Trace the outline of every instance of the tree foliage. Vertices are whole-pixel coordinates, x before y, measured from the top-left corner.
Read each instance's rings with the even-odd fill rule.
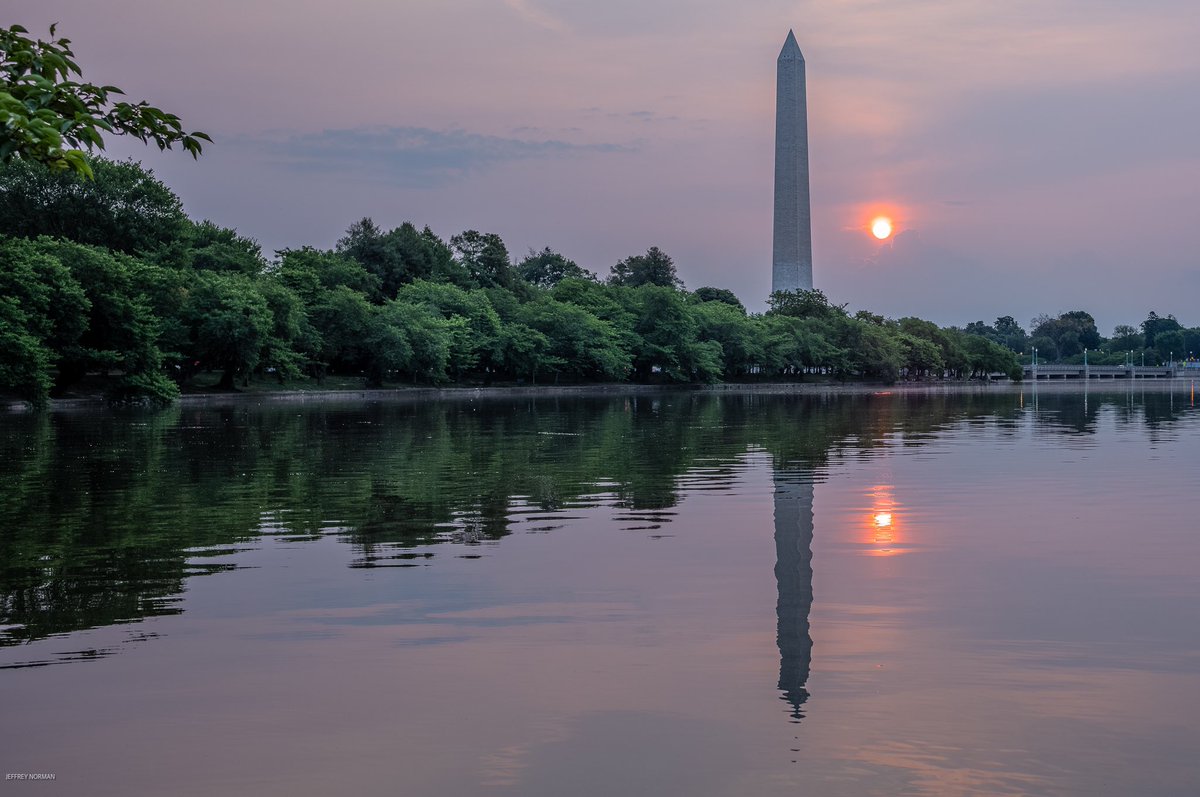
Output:
[[[87,179],[72,172],[53,171],[35,162],[20,160],[0,166],[0,234],[29,238],[46,235],[129,253],[157,251],[171,245],[181,246],[191,226],[177,197],[149,171],[130,161],[118,162],[97,158],[92,163],[95,179]]]
[[[13,211],[0,220],[0,391],[34,401],[100,386],[118,400],[169,400],[181,389],[240,389],[255,377],[279,383],[352,377],[367,385],[524,383],[618,381],[699,383],[731,380],[987,378],[996,373],[1014,373],[1016,358],[1004,347],[1001,318],[981,336],[916,319],[892,320],[865,310],[851,315],[819,291],[775,293],[766,314],[749,313],[734,292],[709,285],[689,294],[683,287],[670,256],[657,248],[620,260],[605,283],[554,250],[532,251],[515,267],[500,236],[469,229],[446,240],[407,221],[389,230],[366,218],[353,223],[332,252],[310,247],[281,250],[269,261],[257,243],[234,229],[185,217],[177,197],[138,165],[96,159],[93,183],[25,160],[0,167],[0,204]]]
[[[651,246],[644,255],[633,255],[618,262],[610,269],[609,284],[634,288],[649,285],[670,288],[682,288],[682,283],[677,276],[673,260],[664,252],[656,246]]]
[[[594,279],[594,275],[563,255],[545,247],[542,251],[538,252],[531,249],[528,255],[517,264],[517,272],[520,278],[532,285],[543,288],[552,288],[564,279]]]
[[[195,158],[202,152],[202,141],[212,141],[204,132],[185,132],[179,117],[142,101],[133,103],[116,99],[125,93],[115,86],[79,82],[82,73],[67,38],[54,38],[57,26],[50,26],[50,40],[31,39],[20,24],[0,30],[0,164],[23,158],[60,171],[70,171],[91,180],[94,172],[84,151],[104,150],[104,134],[132,136],[165,150],[178,144]]]

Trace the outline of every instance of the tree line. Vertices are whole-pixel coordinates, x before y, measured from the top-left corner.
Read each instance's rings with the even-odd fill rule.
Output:
[[[360,377],[368,385],[647,381],[704,384],[724,380],[803,378],[807,374],[882,380],[1020,374],[1011,346],[971,329],[944,328],[918,318],[887,319],[865,311],[852,314],[817,291],[775,293],[765,314],[749,313],[731,290],[711,287],[686,290],[669,255],[655,247],[617,262],[603,279],[549,247],[514,260],[499,235],[469,230],[446,239],[409,221],[388,230],[367,219],[355,222],[331,251],[307,246],[279,251],[269,260],[256,242],[232,229],[188,218],[178,197],[138,163],[93,158],[91,178],[18,158],[0,167],[0,390],[37,404],[69,392],[86,379],[100,379],[114,401],[170,401],[206,373],[219,373],[218,388],[235,389],[253,377],[320,382],[330,375]]]
[[[1200,327],[1185,328],[1173,315],[1161,316],[1152,310],[1138,326],[1118,324],[1109,338],[1101,335],[1092,316],[1086,312],[1076,310],[1053,317],[1042,314],[1030,322],[1032,332],[1027,334],[1008,317],[998,319],[995,325],[988,326],[978,322],[967,326],[967,331],[986,336],[1031,358],[1035,348],[1039,361],[1081,364],[1086,354],[1089,363],[1099,365],[1119,365],[1127,362],[1157,364],[1195,360],[1200,353]]]

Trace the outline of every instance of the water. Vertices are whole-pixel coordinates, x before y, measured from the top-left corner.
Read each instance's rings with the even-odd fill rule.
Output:
[[[1115,392],[885,393],[827,397],[671,393],[586,399],[185,407],[158,413],[70,412],[0,418],[0,769],[55,775],[37,788],[62,794],[448,795],[1192,795],[1200,792],[1200,648],[1197,507],[1200,419],[1188,393],[1119,389]]]

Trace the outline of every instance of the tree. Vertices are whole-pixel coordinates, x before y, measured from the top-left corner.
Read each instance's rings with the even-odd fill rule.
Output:
[[[910,378],[933,375],[940,376],[946,365],[939,347],[930,340],[900,331],[897,338],[902,348],[905,364]]]
[[[515,275],[511,265],[507,249],[502,239],[494,233],[483,233],[473,230],[468,230],[459,235],[452,236],[450,240],[451,249],[456,253],[458,261],[466,270],[475,285],[479,287],[496,287],[511,288],[515,281]]]
[[[366,341],[371,333],[373,307],[364,295],[343,284],[320,293],[308,306],[308,315],[314,328],[320,336],[316,372],[320,380],[326,367],[356,372],[367,368],[370,356]]]
[[[1099,347],[1101,339],[1093,317],[1085,311],[1072,311],[1061,314],[1058,318],[1053,319],[1046,316],[1039,316],[1030,337],[1053,340],[1054,345],[1055,359],[1071,357],[1082,353],[1084,349],[1095,349]],[[1044,348],[1038,344],[1040,354]]]
[[[1021,379],[1022,371],[1013,353],[1006,348],[994,342],[978,336],[967,336],[966,345],[972,377],[986,378],[993,373],[1002,373],[1017,382]]]
[[[563,373],[579,379],[620,380],[627,376],[631,366],[631,356],[620,344],[619,337],[610,323],[599,319],[582,307],[545,298],[525,304],[522,308],[522,319],[525,325],[545,336],[547,346],[534,370],[531,366],[531,378],[535,378],[537,370]]]
[[[0,233],[28,238],[46,235],[129,253],[158,251],[176,242],[181,247],[190,225],[178,197],[148,170],[131,161],[118,162],[96,157],[91,164],[96,179],[90,180],[71,172],[56,172],[38,163],[17,161],[0,166]]]
[[[1159,333],[1155,339],[1155,347],[1161,361],[1166,361],[1170,358],[1183,355],[1186,350],[1186,337],[1185,332],[1182,328]]]
[[[1156,348],[1156,338],[1159,334],[1182,329],[1182,325],[1171,314],[1164,318],[1159,316],[1152,310],[1145,321],[1141,325],[1144,335],[1145,348]]]
[[[1023,328],[1016,322],[1012,316],[1003,316],[996,319],[994,326],[998,336],[997,341],[1017,354],[1024,351],[1026,347],[1028,336]]]
[[[570,278],[585,279],[594,279],[594,275],[571,260],[547,247],[540,252],[530,249],[529,254],[517,264],[517,271],[521,278],[533,285],[545,288],[552,288],[564,279]]]
[[[692,300],[698,303],[717,302],[726,304],[736,308],[744,315],[746,310],[743,304],[733,292],[727,289],[718,288],[705,286],[698,289],[692,293]]]
[[[813,288],[813,290],[773,291],[768,300],[769,309],[768,314],[784,315],[797,318],[808,318],[827,319],[846,315],[845,306],[833,306],[822,291]]]
[[[905,352],[899,341],[889,328],[857,318],[844,317],[835,320],[833,327],[836,344],[847,352],[848,359],[844,367],[840,369],[842,376],[853,374],[880,379],[889,383],[894,382],[905,365]]]
[[[992,326],[986,325],[982,320],[968,323],[963,331],[967,334],[984,337],[990,340],[998,340],[998,331]]]
[[[677,276],[672,259],[656,246],[651,246],[644,255],[633,255],[619,262],[611,268],[608,282],[613,285],[636,287],[651,285],[672,288],[683,288],[683,283]]]
[[[1036,350],[1039,362],[1055,362],[1059,360],[1060,354],[1057,343],[1053,338],[1045,335],[1036,335],[1031,337],[1030,342],[1031,349]]]
[[[501,320],[483,290],[468,291],[453,285],[422,281],[416,281],[404,287],[397,296],[397,300],[416,306],[427,307],[452,323],[446,327],[451,333],[451,352],[449,364],[455,376],[460,378],[465,374],[480,368],[486,373],[503,368],[504,356],[504,343]]]
[[[839,367],[846,361],[847,353],[831,343],[823,322],[809,318],[801,318],[779,314],[768,314],[762,318],[760,330],[764,369],[777,376],[792,376],[802,374],[806,369],[827,367],[832,368]]]
[[[453,260],[451,251],[428,227],[419,232],[411,222],[405,222],[400,227],[384,233],[370,218],[364,218],[348,227],[345,236],[337,242],[337,253],[357,261],[378,280],[378,299],[393,299],[402,286],[418,279],[435,279],[439,281],[450,281],[465,287],[470,283],[465,272]]]
[[[35,405],[45,404],[54,379],[54,366],[64,350],[76,349],[80,337],[86,329],[86,320],[90,304],[82,289],[69,272],[57,259],[39,251],[31,242],[0,238],[0,390],[12,392]]]
[[[684,295],[668,286],[645,285],[636,289],[617,289],[634,317],[633,332],[636,337],[633,368],[639,379],[649,381],[655,372],[672,381],[685,382],[709,382],[718,380],[721,372],[721,345],[714,340],[702,341],[697,338],[698,326]]]
[[[0,164],[19,158],[38,162],[56,170],[69,170],[90,179],[94,176],[83,150],[104,149],[104,134],[130,135],[165,150],[178,144],[195,158],[203,151],[201,141],[212,141],[204,132],[185,133],[179,117],[143,102],[131,103],[112,99],[124,93],[116,86],[98,86],[73,80],[72,76],[83,77],[67,38],[55,39],[56,25],[50,25],[51,41],[29,39],[23,26],[15,25],[0,30]]]
[[[251,278],[235,272],[200,272],[184,311],[191,330],[195,356],[203,365],[221,369],[220,389],[233,389],[235,377],[248,375],[258,364],[275,322],[270,306]]]
[[[376,295],[379,291],[379,282],[377,277],[369,272],[357,261],[349,257],[305,246],[300,249],[286,249],[278,252],[280,259],[278,267],[274,273],[275,278],[294,291],[310,304],[316,301],[322,292],[340,287],[346,287],[365,295]]]
[[[262,258],[261,246],[254,240],[237,234],[237,230],[221,227],[207,220],[198,224],[190,223],[186,236],[188,266],[202,270],[234,271],[253,276],[263,273],[267,262]]]
[[[702,341],[714,341],[720,344],[724,378],[747,373],[751,367],[760,363],[763,357],[763,352],[759,337],[759,328],[754,319],[749,318],[741,307],[732,305],[719,299],[697,304],[690,309],[698,325],[698,338]]]
[[[97,371],[104,375],[114,370],[120,375],[109,387],[109,397],[116,400],[168,402],[178,394],[177,386],[163,373],[163,356],[159,346],[160,324],[152,309],[150,300],[140,290],[136,280],[137,261],[126,255],[68,241],[40,238],[34,244],[39,251],[54,258],[68,269],[87,297],[89,309],[84,318],[85,328],[76,345],[63,349],[55,386],[57,391],[63,390],[90,372]]]
[[[966,333],[951,328],[943,329],[931,322],[913,317],[899,319],[899,329],[905,334],[931,342],[938,347],[943,369],[948,370],[957,375],[962,375],[969,363],[965,345]]]

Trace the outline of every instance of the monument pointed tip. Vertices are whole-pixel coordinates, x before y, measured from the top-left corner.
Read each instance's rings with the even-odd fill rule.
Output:
[[[787,58],[803,60],[803,56],[793,32],[790,28],[779,57],[782,59]]]

